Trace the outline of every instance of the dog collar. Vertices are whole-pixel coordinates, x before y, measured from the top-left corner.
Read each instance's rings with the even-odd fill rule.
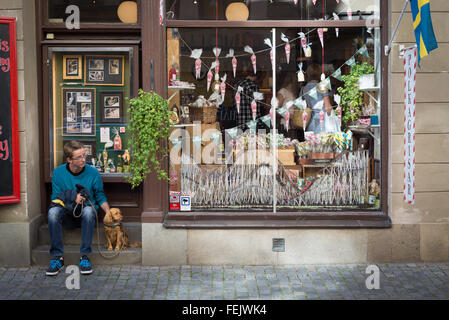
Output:
[[[108,224],[103,222],[104,225],[108,227],[114,227],[122,225],[121,224],[121,222],[116,223],[112,224]]]

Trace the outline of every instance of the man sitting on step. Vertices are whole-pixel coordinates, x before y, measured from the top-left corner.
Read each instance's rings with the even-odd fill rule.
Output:
[[[67,161],[67,163],[58,167],[53,171],[52,180],[52,194],[51,198],[52,202],[48,214],[48,224],[51,244],[50,251],[51,260],[46,275],[52,276],[57,275],[64,265],[62,235],[62,225],[73,228],[76,227],[81,227],[81,243],[80,252],[81,256],[79,266],[81,274],[92,274],[92,267],[88,255],[92,253],[91,245],[96,222],[96,212],[100,205],[107,214],[110,209],[103,190],[103,185],[100,174],[96,168],[86,164],[86,152],[82,144],[76,141],[70,141],[64,145],[64,156]]]

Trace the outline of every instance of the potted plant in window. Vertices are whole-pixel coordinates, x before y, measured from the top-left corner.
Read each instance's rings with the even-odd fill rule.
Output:
[[[360,89],[359,84],[359,80],[363,75],[370,74],[374,73],[374,66],[365,63],[354,65],[349,75],[342,75],[342,81],[344,82],[344,86],[337,89],[338,94],[341,96],[342,118],[342,125],[345,129],[359,118],[361,114],[363,103],[363,93]]]
[[[137,97],[130,100],[130,106],[129,111],[130,119],[128,129],[130,134],[131,158],[129,169],[130,174],[127,178],[133,189],[140,184],[153,169],[157,174],[159,180],[163,179],[168,180],[168,175],[162,166],[162,161],[168,154],[168,148],[165,142],[170,134],[170,129],[172,125],[172,119],[173,113],[169,109],[169,101],[163,98],[154,92],[146,92],[140,89]]]

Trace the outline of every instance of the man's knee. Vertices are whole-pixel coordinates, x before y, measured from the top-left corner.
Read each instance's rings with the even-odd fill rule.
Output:
[[[93,208],[89,206],[88,206],[84,208],[82,214],[82,218],[91,221],[95,221],[96,216],[95,212]]]
[[[50,223],[54,223],[60,221],[61,221],[62,216],[63,212],[63,209],[58,207],[52,207],[54,208],[50,208],[48,212],[48,222]]]

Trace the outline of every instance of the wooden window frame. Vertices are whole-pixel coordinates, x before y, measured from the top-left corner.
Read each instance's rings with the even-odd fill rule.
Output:
[[[375,211],[350,210],[334,211],[319,211],[267,212],[224,211],[176,212],[168,212],[168,196],[161,194],[161,200],[166,202],[155,206],[153,201],[152,209],[142,214],[142,222],[162,222],[165,228],[226,228],[354,228],[391,228],[391,220],[388,214],[389,210],[388,161],[389,140],[388,93],[388,58],[383,53],[383,46],[388,42],[389,30],[389,5],[387,0],[380,0],[380,20],[374,20],[372,26],[381,28],[381,73],[382,77],[381,84],[381,208]],[[315,21],[293,20],[276,21],[272,20],[243,21],[183,20],[165,20],[163,27],[155,31],[154,37],[162,40],[164,47],[163,55],[159,58],[155,58],[156,63],[162,64],[160,77],[161,85],[157,86],[162,96],[168,96],[167,87],[162,84],[166,84],[167,72],[165,67],[166,59],[166,28],[188,28],[199,27],[222,28],[255,28],[316,27],[366,27],[366,20]],[[155,3],[152,8],[147,8],[147,12],[155,13],[158,9]],[[163,189],[168,191],[168,183],[162,183]],[[146,183],[143,191],[150,189],[150,185]],[[161,212],[154,213],[157,206]],[[143,31],[146,24],[144,19],[143,24]],[[147,23],[154,28],[155,24]],[[151,199],[146,207],[151,204]],[[147,179],[153,182],[153,179]]]

